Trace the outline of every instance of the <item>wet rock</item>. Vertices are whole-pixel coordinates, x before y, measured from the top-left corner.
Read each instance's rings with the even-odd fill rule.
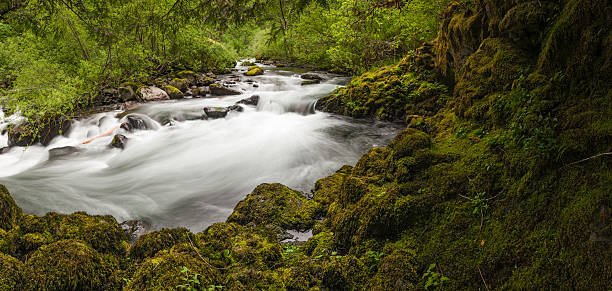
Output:
[[[154,101],[169,100],[170,96],[163,90],[157,87],[153,86],[148,86],[150,87],[145,87],[141,88],[138,92],[143,101],[148,102]]]
[[[10,147],[6,146],[8,147],[4,147],[0,148],[0,155],[7,153],[10,151]]]
[[[242,106],[238,105],[233,105],[228,107],[227,106],[228,111],[232,111],[243,112],[244,110],[244,108]]]
[[[49,150],[49,160],[53,160],[79,152],[80,151],[78,148],[71,146],[67,146],[63,147],[56,148]]]
[[[131,115],[129,117],[128,115],[126,122],[122,123],[120,127],[121,128],[129,132],[131,132],[134,130],[144,130],[148,129],[146,122],[141,118],[137,116]]]
[[[322,80],[324,79],[320,76],[316,74],[312,73],[301,74],[301,78],[307,80]]]
[[[125,136],[121,134],[116,134],[113,139],[111,143],[110,142],[110,147],[121,149],[124,149],[127,144],[128,140],[129,139]]]
[[[210,93],[210,91],[208,87],[198,87],[196,88],[191,90],[193,98],[197,98],[204,97],[208,94]]]
[[[150,232],[151,228],[150,223],[138,220],[129,220],[121,223],[120,225],[123,230],[128,234],[130,244],[134,244],[138,239],[141,236],[145,234]]]
[[[207,76],[203,76],[198,80],[197,85],[200,86],[209,86],[213,84],[214,82],[214,78],[212,77]]]
[[[237,95],[239,95],[242,93],[239,91],[234,89],[228,88],[222,85],[218,84],[213,84],[209,86],[209,87],[211,94],[217,96]]]
[[[311,85],[315,84],[319,84],[320,82],[320,80],[306,80],[308,81],[303,81],[301,82],[301,86]]]
[[[250,79],[246,79],[245,82],[251,84],[249,83],[254,83],[254,80]]]
[[[62,116],[55,118],[50,118],[41,122],[45,125],[37,131],[26,125],[22,125],[9,129],[8,134],[8,147],[17,146],[25,146],[32,145],[38,142],[46,146],[56,137],[61,134],[67,135],[71,127],[71,121]]]
[[[221,118],[225,118],[227,115],[229,111],[228,108],[218,107],[205,107],[204,110],[206,117],[209,118],[216,119]]]
[[[178,78],[187,80],[189,83],[190,84],[195,84],[197,80],[197,76],[198,77],[196,73],[192,71],[180,71],[182,72],[178,72],[177,75]]]
[[[123,102],[133,101],[136,100],[136,95],[134,91],[131,87],[127,86],[125,87],[119,87],[119,96]]]
[[[239,101],[238,100],[237,104],[254,105],[255,106],[258,104],[260,97],[259,95],[254,95],[250,97]]]
[[[257,84],[253,84],[254,89],[255,88],[258,88],[260,86]]]

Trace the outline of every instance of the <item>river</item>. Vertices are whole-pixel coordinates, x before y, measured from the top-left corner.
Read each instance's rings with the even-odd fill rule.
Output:
[[[63,213],[85,211],[90,214],[111,214],[119,221],[140,220],[149,222],[154,228],[184,226],[198,232],[213,223],[224,221],[231,213],[236,204],[261,183],[279,182],[309,195],[316,180],[327,176],[346,164],[354,164],[370,147],[386,145],[399,130],[397,125],[383,122],[358,120],[314,111],[314,102],[347,82],[347,78],[328,74],[321,84],[301,86],[299,74],[289,69],[266,67],[265,75],[250,78],[260,86],[255,89],[242,74],[247,67],[237,67],[240,71],[234,72],[242,80],[234,86],[244,91],[242,95],[214,98],[176,100],[141,104],[133,112],[150,121],[152,130],[140,130],[129,133],[117,128],[114,133],[124,133],[129,139],[125,150],[108,147],[113,135],[97,138],[88,144],[78,145],[84,141],[108,131],[125,121],[125,117],[117,118],[119,111],[101,113],[74,121],[69,135],[55,138],[49,146],[34,145],[27,148],[13,148],[7,153],[0,155],[0,183],[5,185],[24,212],[39,215],[52,211]],[[244,106],[244,112],[230,112],[226,118],[210,120],[192,119],[201,116],[204,106],[229,106],[254,94],[260,95],[258,106]],[[66,146],[77,146],[78,152],[50,159],[48,150]],[[0,130],[14,119],[0,114]],[[0,147],[7,145],[7,134],[0,136]]]

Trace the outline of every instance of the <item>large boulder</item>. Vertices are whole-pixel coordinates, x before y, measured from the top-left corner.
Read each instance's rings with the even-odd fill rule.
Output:
[[[80,151],[78,148],[71,146],[66,146],[64,147],[54,148],[49,150],[49,160],[53,160],[61,158],[72,154],[77,153]]]
[[[46,146],[56,137],[60,135],[66,135],[69,131],[71,127],[71,121],[67,118],[63,116],[58,117],[44,117],[41,121],[37,122],[39,125],[38,129],[34,126],[30,124],[23,124],[8,130],[8,146],[27,146],[32,145],[38,142]]]
[[[206,117],[209,118],[213,119],[224,118],[226,117],[229,111],[228,108],[220,107],[205,107],[204,110]]]
[[[211,84],[209,87],[211,94],[217,96],[235,95],[239,95],[242,93],[239,91],[234,89],[228,88],[222,85],[218,84]]]
[[[13,228],[17,225],[19,218],[21,217],[22,211],[20,207],[16,205],[15,201],[13,199],[5,186],[0,185],[0,229],[9,230]]]
[[[20,261],[13,257],[0,253],[0,290],[22,290],[21,285],[23,282],[23,265]]]
[[[252,105],[257,106],[258,102],[259,102],[260,96],[258,95],[254,95],[250,97],[239,101],[236,103],[239,104]]]
[[[131,132],[134,130],[145,130],[149,129],[149,127],[144,119],[136,115],[128,115],[125,122],[121,124],[120,128],[125,130],[126,131]]]
[[[157,87],[153,86],[148,86],[150,87],[143,87],[139,89],[138,93],[143,101],[148,102],[154,101],[169,100],[170,98],[168,94],[163,90]]]
[[[29,257],[25,264],[24,281],[24,290],[104,290],[109,288],[107,287],[117,283],[112,281],[114,272],[118,271],[118,264],[110,258],[102,255],[95,250],[83,243],[75,240],[62,240],[49,245],[43,246]]]
[[[255,188],[256,189],[237,205],[227,221],[245,225],[252,224],[257,225],[278,227],[285,229],[305,230],[310,228],[314,225],[315,219],[316,203],[308,199],[301,193],[291,189],[281,184],[276,183],[274,184],[262,184]]]
[[[171,249],[174,245],[182,243],[189,243],[190,241],[195,241],[195,235],[185,228],[176,228],[172,229],[164,229],[146,234],[140,236],[136,242],[131,247],[129,251],[129,257],[134,260],[141,261],[155,256],[159,251]]]

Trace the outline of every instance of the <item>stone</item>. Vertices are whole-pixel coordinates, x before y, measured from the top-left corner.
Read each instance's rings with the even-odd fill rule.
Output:
[[[205,107],[204,110],[206,117],[209,118],[216,119],[221,118],[225,118],[227,115],[229,111],[227,108],[219,107]]]
[[[209,86],[209,87],[211,94],[217,96],[237,95],[239,95],[242,93],[239,91],[234,89],[228,88],[222,85],[218,84],[213,84]]]
[[[38,132],[30,128],[26,125],[22,125],[9,129],[8,134],[8,147],[17,146],[25,146],[32,145],[38,142],[46,146],[56,137],[60,135],[67,135],[71,127],[71,121],[63,116],[46,119],[42,128],[39,128]]]
[[[125,122],[121,124],[120,128],[125,130],[129,132],[131,132],[134,130],[144,130],[148,129],[146,122],[141,118],[137,116],[132,115],[128,116],[127,115],[127,119]]]
[[[301,78],[307,80],[322,80],[324,79],[320,76],[316,74],[312,73],[301,74]]]
[[[111,143],[110,142],[110,147],[121,149],[124,149],[127,144],[128,140],[129,139],[125,136],[121,134],[116,134],[113,139]]]
[[[227,106],[228,111],[232,111],[243,112],[244,110],[244,108],[242,106],[238,105],[233,105],[228,107]]]
[[[66,147],[62,147],[51,149],[49,151],[49,160],[53,160],[79,152],[80,151],[78,148],[71,146],[64,146]]]
[[[255,105],[253,106],[255,106],[258,104],[260,97],[259,95],[253,95],[250,97],[239,101],[235,104]]]
[[[144,87],[140,89],[138,93],[141,97],[143,101],[148,102],[154,101],[169,100],[170,96],[163,90],[157,87],[153,86],[148,86],[150,87]]]

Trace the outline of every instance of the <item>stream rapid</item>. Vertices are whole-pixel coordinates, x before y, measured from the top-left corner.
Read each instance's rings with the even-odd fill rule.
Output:
[[[247,67],[238,67],[234,76],[222,76],[222,79],[239,81],[232,88],[241,90],[243,95],[209,98],[176,100],[139,104],[131,113],[147,121],[150,129],[128,133],[117,127],[111,135],[98,138],[87,144],[81,143],[115,128],[127,119],[118,117],[119,111],[99,113],[74,121],[68,136],[58,136],[46,147],[39,144],[24,148],[15,147],[0,156],[0,184],[4,184],[25,213],[41,215],[51,211],[62,213],[85,211],[90,214],[111,214],[119,221],[143,220],[154,228],[185,226],[193,231],[200,231],[214,223],[224,221],[231,213],[236,204],[261,183],[282,183],[309,196],[316,181],[331,174],[346,164],[353,164],[373,146],[386,146],[399,130],[398,125],[384,122],[360,120],[314,111],[314,106],[317,99],[328,94],[349,80],[345,77],[323,74],[325,80],[318,84],[301,87],[299,74],[288,69],[267,67],[265,75],[253,77],[242,76]],[[231,112],[223,119],[200,120],[204,106],[230,106],[255,94],[261,96],[257,106],[242,105],[244,112]],[[108,147],[115,133],[123,133],[129,140],[124,150]],[[79,150],[63,156],[49,156],[50,149],[74,145]],[[0,130],[19,119],[14,116],[4,116],[0,110]],[[0,148],[7,145],[8,136],[0,135]],[[247,79],[251,79],[260,86],[255,88]]]

